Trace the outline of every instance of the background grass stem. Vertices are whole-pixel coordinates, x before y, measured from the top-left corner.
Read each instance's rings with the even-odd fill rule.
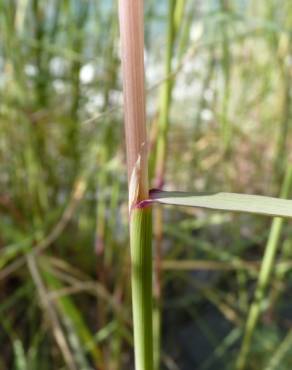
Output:
[[[262,262],[253,301],[250,307],[247,319],[242,343],[236,365],[236,370],[244,370],[247,365],[248,354],[250,349],[253,334],[260,316],[261,311],[266,289],[271,279],[276,253],[279,246],[280,237],[285,220],[282,218],[277,217],[273,220],[268,240]],[[290,192],[292,181],[292,166],[288,165],[286,171],[285,178],[282,186],[281,195],[282,198],[288,198]]]

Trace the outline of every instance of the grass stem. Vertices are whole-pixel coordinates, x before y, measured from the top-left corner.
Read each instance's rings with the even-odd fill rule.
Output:
[[[271,277],[273,270],[274,262],[284,222],[284,218],[275,217],[273,220],[271,229],[263,258],[253,302],[252,303],[248,315],[242,344],[236,365],[236,370],[243,370],[246,368],[248,355],[250,348],[253,334],[257,324],[260,314],[265,292]],[[292,167],[288,165],[281,192],[281,198],[288,198],[292,181]]]
[[[152,287],[151,208],[136,208],[137,203],[148,197],[148,166],[145,109],[144,62],[144,45],[143,0],[134,1],[120,0],[119,5],[120,32],[122,44],[122,62],[125,117],[125,127],[129,191],[130,235],[131,259],[132,300],[133,314],[135,360],[136,370],[152,370],[153,366]]]

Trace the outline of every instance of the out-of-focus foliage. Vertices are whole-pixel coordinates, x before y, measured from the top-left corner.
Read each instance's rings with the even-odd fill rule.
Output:
[[[119,44],[116,1],[74,0],[0,0],[0,285],[0,369],[31,370],[75,369],[87,370],[92,369],[119,370],[133,368],[127,212],[126,174],[123,136]],[[167,155],[163,182],[166,189],[199,192],[227,191],[271,195],[279,195],[291,148],[292,28],[292,8],[290,0],[233,0],[185,1],[182,16],[177,9],[170,31],[168,3],[152,1],[145,1],[146,76],[148,104],[147,109],[151,153],[155,153],[163,107],[161,96],[167,71],[171,71],[171,97],[167,121]],[[272,223],[267,219],[249,215],[241,216],[181,208],[164,210],[161,271],[161,309],[162,324],[161,369],[234,369],[262,258]],[[253,334],[251,350],[247,359],[247,369],[291,369],[291,292],[292,244],[290,223],[285,221],[277,240],[278,252],[269,286],[261,300],[262,314]],[[154,234],[154,247],[159,242]]]

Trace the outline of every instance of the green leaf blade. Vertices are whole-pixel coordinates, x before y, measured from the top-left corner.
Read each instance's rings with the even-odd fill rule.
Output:
[[[288,218],[292,218],[292,200],[288,200],[284,199],[258,195],[254,195],[234,193],[227,193],[223,192],[207,195],[199,195],[194,193],[184,192],[169,192],[156,190],[150,194],[152,202],[155,202],[168,205],[183,206],[201,208],[224,211],[238,212],[262,215],[275,217],[275,216]]]

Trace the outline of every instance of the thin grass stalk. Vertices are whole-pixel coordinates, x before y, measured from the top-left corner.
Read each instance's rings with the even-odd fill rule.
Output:
[[[183,8],[184,12],[180,13],[176,11],[176,24],[179,24],[178,19],[178,14],[181,14],[183,18],[181,19],[182,23],[181,28],[181,33],[178,47],[177,56],[178,62],[178,66],[181,62],[189,42],[190,38],[190,32],[192,24],[193,19],[195,14],[195,10],[194,5],[192,1],[187,2],[187,0],[183,0]]]
[[[153,311],[154,324],[153,328],[154,332],[154,369],[158,370],[160,367],[160,353],[161,335],[160,331],[161,323],[160,313],[161,305],[161,270],[162,248],[163,226],[163,209],[158,207],[155,211],[155,227],[154,231],[155,239],[155,265],[154,288],[154,313]],[[163,186],[164,181],[167,152],[167,148],[169,125],[169,116],[171,104],[173,83],[173,79],[169,78],[163,83],[161,90],[160,110],[158,124],[157,155],[155,159],[155,175],[154,186],[159,188]],[[184,12],[185,0],[170,0],[168,7],[167,41],[165,61],[165,76],[171,75],[172,71],[172,62],[175,43],[177,34],[180,27]]]
[[[119,10],[120,30],[122,46],[122,63],[124,98],[125,114],[125,126],[129,195],[130,238],[131,260],[132,301],[133,315],[135,363],[136,370],[153,370],[153,365],[152,292],[152,268],[151,227],[151,208],[139,208],[137,204],[148,197],[148,174],[145,105],[144,64],[144,43],[143,0],[130,1],[126,0],[119,0]]]
[[[88,1],[80,4],[80,8],[78,10],[78,14],[75,20],[73,16],[73,21],[75,25],[74,32],[72,40],[72,48],[77,55],[82,55],[83,50],[84,46],[84,31],[87,19],[89,7]],[[81,91],[80,75],[80,71],[82,66],[82,59],[73,60],[71,68],[72,92],[71,115],[73,122],[72,124],[76,126],[78,125],[78,113],[80,105]],[[77,128],[72,128],[75,134],[78,138],[78,133]]]
[[[106,213],[108,207],[107,206],[105,197],[102,193],[102,189],[105,189],[109,181],[108,170],[100,170],[97,176],[98,189],[99,193],[97,207],[96,236],[96,251],[99,256],[99,263],[97,267],[97,276],[104,275],[106,267],[112,263],[111,259],[112,255],[112,248],[104,249],[105,241],[109,236],[106,231],[107,231]],[[105,82],[103,88],[103,101],[102,112],[106,111],[110,104],[110,94],[111,90],[116,83],[117,75],[117,65],[115,61],[115,40],[117,33],[117,24],[116,20],[117,14],[117,4],[113,4],[112,11],[107,23],[109,32],[106,44],[107,46],[104,52],[104,66]],[[106,117],[105,126],[102,133],[102,138],[101,142],[104,143],[100,150],[99,158],[101,167],[107,163],[110,159],[111,154],[109,149],[111,145],[112,127],[112,122]],[[115,220],[115,215],[111,219]],[[114,195],[114,190],[111,195]],[[101,306],[101,312],[103,309]]]
[[[27,90],[26,78],[23,66],[25,60],[25,56],[21,47],[21,42],[17,34],[15,14],[15,8],[12,3],[2,1],[0,4],[0,17],[1,47],[1,53],[6,56],[3,60],[3,72],[10,78],[5,81],[5,91],[10,93],[23,102],[25,102],[27,97],[23,92]]]
[[[98,257],[97,264],[96,274],[98,281],[102,281],[105,287],[108,283],[107,271],[108,267],[111,263],[112,246],[110,243],[108,230],[110,229],[108,225],[108,219],[105,218],[109,207],[106,197],[103,191],[109,184],[109,175],[107,169],[101,170],[97,173],[98,195],[98,199],[96,213],[97,218],[96,223],[95,250]],[[103,89],[103,104],[102,111],[106,111],[106,110],[110,103],[110,92],[116,81],[116,76],[117,74],[114,61],[114,37],[116,34],[116,5],[113,5],[112,13],[108,21],[108,28],[110,31],[108,37],[107,47],[104,53],[105,67],[105,83]],[[110,152],[112,129],[112,123],[107,117],[105,120],[105,126],[101,134],[101,141],[103,144],[100,149],[99,158],[101,169],[110,159]],[[105,326],[107,317],[107,308],[102,304],[98,304],[97,311],[97,323],[99,329]],[[106,358],[105,349],[104,350],[104,358]],[[104,248],[106,244],[108,248]]]
[[[62,329],[58,316],[54,307],[48,298],[48,293],[42,278],[34,255],[31,254],[26,257],[29,270],[39,295],[41,303],[45,310],[48,316],[56,342],[58,345],[63,357],[66,364],[69,370],[77,370],[77,368],[74,357],[68,344],[67,339]]]
[[[106,233],[106,215],[107,203],[104,195],[102,191],[105,189],[108,183],[108,177],[106,169],[101,168],[99,172],[98,170],[97,177],[98,197],[96,211],[96,224],[95,247],[95,252],[97,256],[96,270],[96,274],[97,280],[103,284],[106,288],[107,284],[106,269],[104,262],[104,256]],[[97,330],[101,330],[106,324],[106,317],[107,309],[106,305],[98,300],[97,303],[97,307],[96,322]],[[106,155],[106,148],[103,148],[100,159],[101,163],[105,163]],[[105,348],[102,348],[102,352],[103,366],[105,365],[104,360],[106,357]]]
[[[113,233],[107,232],[107,237],[106,242],[108,247],[104,257],[104,262],[106,266],[112,266],[118,260],[122,265],[117,273],[120,278],[118,284],[116,284],[115,289],[114,296],[118,302],[122,303],[122,295],[125,294],[125,286],[128,287],[128,269],[124,267],[128,265],[128,256],[125,256],[120,247],[118,249],[112,234]],[[117,331],[114,340],[110,347],[110,355],[112,358],[111,368],[114,370],[119,370],[120,368],[123,355],[123,338],[124,324],[120,316],[117,315],[116,322],[117,320]],[[118,224],[118,218],[116,212],[118,205],[119,198],[120,184],[117,179],[111,186],[112,189],[110,202],[109,206],[110,210],[110,214],[108,222],[108,230],[115,230]],[[125,259],[127,263],[124,263]]]
[[[60,26],[61,6],[61,2],[57,0],[55,0],[54,5],[53,7],[54,11],[53,15],[52,20],[50,23],[50,30],[48,33],[48,38],[51,44],[57,43],[56,42],[56,38],[58,34],[60,31]]]
[[[82,59],[72,61],[71,70],[71,79],[72,83],[71,90],[72,100],[70,110],[71,120],[68,132],[68,136],[73,157],[74,161],[75,171],[77,172],[80,167],[80,155],[79,144],[80,136],[79,113],[81,101],[82,93],[81,88],[80,73],[82,66]],[[72,39],[72,49],[77,55],[82,56],[85,40],[85,28],[88,17],[89,5],[89,1],[81,2],[80,3],[77,10],[78,14],[73,16],[73,21],[75,26]]]
[[[206,73],[203,79],[202,84],[202,88],[200,94],[200,99],[199,101],[197,113],[195,119],[195,125],[194,123],[195,130],[194,139],[197,140],[200,136],[201,132],[202,116],[202,112],[206,107],[207,103],[206,105],[205,93],[210,86],[214,73],[216,61],[215,55],[213,50],[210,50],[208,64],[206,69]],[[194,166],[193,169],[196,162],[192,161],[192,166]],[[194,160],[197,160],[197,156],[194,156]]]
[[[75,352],[76,359],[81,356],[85,356],[83,352],[86,347],[94,363],[96,368],[104,368],[104,362],[102,354],[101,347],[95,343],[94,339],[90,331],[85,322],[81,313],[68,294],[63,295],[61,295],[54,301],[57,313],[68,322],[71,322],[71,328],[70,330],[74,332],[78,339],[78,343],[84,343],[84,347],[80,346],[78,350],[72,351]],[[62,281],[54,269],[44,257],[41,261],[42,274],[45,283],[50,293],[53,291],[58,292],[62,291],[62,289],[66,289]],[[73,339],[68,334],[68,342]],[[81,368],[80,363],[78,368]]]
[[[110,18],[108,22],[108,26],[110,31],[108,37],[108,39],[106,43],[106,47],[104,53],[104,61],[105,59],[104,67],[105,81],[103,89],[103,106],[102,111],[106,112],[110,105],[110,95],[111,91],[116,85],[118,70],[116,61],[115,48],[117,34],[118,30],[118,26],[116,22],[117,12],[117,4],[113,4],[112,9],[112,13]]]
[[[43,48],[45,33],[45,28],[44,5],[38,0],[33,0],[32,5],[33,12],[35,25],[35,38],[37,46],[35,50],[35,62],[37,70],[37,77],[35,81],[35,88],[39,106],[46,106],[47,102],[48,94],[47,90],[48,74],[45,66],[44,59],[44,52]]]
[[[163,84],[161,89],[160,104],[160,110],[158,126],[158,133],[156,154],[155,163],[155,177],[154,186],[158,188],[162,188],[165,170],[167,150],[167,136],[169,128],[169,110],[171,97],[172,85],[172,79],[168,78]],[[167,45],[165,63],[165,76],[171,75],[172,69],[172,61],[173,51],[175,36],[175,25],[174,21],[176,0],[169,0],[168,20],[167,41]]]
[[[276,370],[281,368],[281,363],[283,363],[284,358],[291,349],[292,341],[292,329],[290,329],[283,340],[280,344],[276,349],[267,365],[264,370]]]
[[[228,115],[230,95],[230,79],[231,61],[230,50],[229,46],[228,25],[225,19],[222,23],[222,63],[224,83],[224,94],[222,103],[221,120],[221,132],[223,144],[223,152],[224,154],[230,149],[232,130]],[[227,0],[221,0],[221,6],[222,10],[227,14],[229,11],[229,4]]]
[[[292,52],[292,37],[287,38],[287,49],[282,57],[280,55],[278,58],[278,62],[281,79],[282,83],[281,112],[282,117],[279,126],[279,131],[276,145],[276,149],[274,163],[274,170],[275,174],[278,179],[282,177],[287,161],[287,145],[289,134],[289,126],[291,114],[291,94],[291,79],[292,77],[291,68],[285,64],[285,60],[291,56]]]
[[[155,239],[155,258],[154,291],[154,296],[153,319],[154,323],[153,327],[154,353],[154,369],[158,370],[160,366],[161,326],[161,269],[162,247],[163,223],[163,209],[160,207],[155,210],[155,221],[154,233]],[[158,132],[157,149],[155,161],[155,175],[154,186],[159,188],[163,186],[165,169],[166,155],[167,140],[169,124],[169,114],[171,99],[172,83],[172,79],[167,79],[162,86],[161,90],[160,109],[158,123]],[[171,74],[172,68],[172,60],[175,35],[175,10],[176,0],[170,0],[168,6],[167,42],[165,62],[165,75],[167,76]]]
[[[291,253],[292,241],[288,236],[283,242],[280,255],[279,253],[279,261],[283,261],[275,266],[275,278],[276,282],[273,287],[274,288],[271,293],[270,315],[272,315],[276,310],[277,302],[279,305],[279,301],[285,290],[286,284],[282,284],[285,280],[287,272],[289,271],[289,266],[288,268]]]
[[[216,360],[222,358],[226,353],[231,346],[233,346],[240,336],[240,329],[236,327],[230,331],[225,337],[221,343],[214,349],[213,354],[209,357],[203,362],[202,366],[200,366],[198,370],[205,370],[210,369]]]
[[[273,220],[271,229],[265,251],[260,270],[256,289],[253,301],[251,305],[246,323],[244,337],[237,361],[236,366],[236,370],[242,370],[246,369],[248,356],[250,350],[252,338],[254,332],[261,312],[262,304],[266,290],[272,275],[275,257],[279,244],[281,234],[284,223],[284,218],[275,217]],[[290,192],[292,181],[292,167],[290,164],[287,168],[281,192],[281,198],[288,198]]]

